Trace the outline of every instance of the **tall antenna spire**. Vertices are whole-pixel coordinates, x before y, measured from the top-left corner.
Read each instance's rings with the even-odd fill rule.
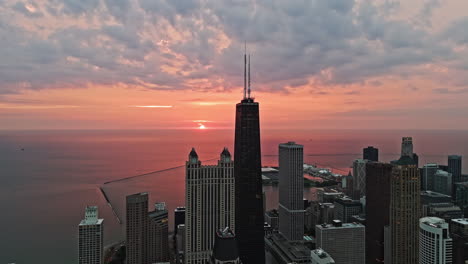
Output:
[[[248,97],[250,100],[251,86],[251,79],[250,75],[251,77],[250,68],[250,55],[249,53],[248,60]]]
[[[246,74],[247,68],[246,70],[247,64],[247,60],[246,56],[247,58],[246,51],[246,41],[244,44],[244,94],[243,99],[246,99],[247,82],[246,78]]]

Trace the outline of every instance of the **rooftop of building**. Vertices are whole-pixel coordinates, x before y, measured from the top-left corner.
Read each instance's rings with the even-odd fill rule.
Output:
[[[280,147],[287,148],[303,148],[303,145],[297,144],[293,141],[288,141],[290,142],[284,143],[279,144]]]
[[[279,217],[279,214],[277,209],[273,209],[268,211],[265,213],[265,214],[270,217]]]
[[[227,226],[225,229],[218,230],[216,233],[216,237],[215,242],[213,249],[213,257],[218,260],[225,261],[230,261],[235,260],[239,257],[237,244],[236,240],[235,235]]]
[[[435,163],[427,163],[429,164],[425,164],[423,167],[423,168],[426,167],[438,167],[439,165]]]
[[[460,155],[448,155],[448,158],[451,159],[460,159],[463,157]]]
[[[338,229],[357,228],[365,228],[363,227],[365,226],[360,223],[355,222],[351,223],[342,223],[341,221],[337,220],[333,220],[334,223],[332,224],[326,224],[316,225],[317,228],[322,229]]]
[[[82,219],[79,225],[79,226],[96,225],[101,225],[103,223],[104,219],[98,219],[94,221],[87,221],[86,219]]]
[[[331,258],[329,254],[322,249],[321,248],[317,248],[317,249],[311,251],[311,254],[314,255],[318,256],[320,259],[324,259]]]
[[[421,195],[427,196],[430,197],[436,197],[445,198],[449,198],[452,196],[448,195],[447,195],[431,191],[421,191]]]
[[[468,218],[461,218],[457,219],[451,219],[451,221],[462,225],[468,225]]]
[[[281,254],[286,254],[290,260],[294,261],[295,259],[299,260],[304,259],[310,259],[310,249],[304,245],[304,241],[293,241],[287,240],[284,236],[279,233],[275,233],[270,236],[266,237],[267,240],[280,250],[281,250]]]
[[[436,217],[424,217],[419,220],[420,222],[421,223],[429,226],[439,228],[446,227],[449,225],[444,221],[446,220]]]
[[[443,170],[437,170],[435,174],[439,176],[444,176],[448,177],[452,174],[448,172]]]
[[[460,207],[458,206],[448,206],[444,207],[438,207],[432,208],[432,211],[437,213],[441,213],[455,211],[461,211]]]
[[[396,165],[406,166],[410,165],[414,165],[416,164],[412,157],[406,156],[407,155],[400,157],[400,159],[396,161],[395,162]]]
[[[457,185],[461,186],[468,187],[468,181],[466,182],[462,182],[454,183]]]
[[[356,200],[352,200],[351,198],[347,197],[342,197],[342,198],[335,200],[335,202],[341,204],[346,205],[361,206],[361,205],[360,201]]]

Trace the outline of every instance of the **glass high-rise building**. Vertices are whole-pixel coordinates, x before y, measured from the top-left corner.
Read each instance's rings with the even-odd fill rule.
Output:
[[[368,147],[363,149],[363,159],[371,161],[377,162],[379,158],[379,152],[378,148],[374,148],[373,146],[368,146]]]
[[[448,172],[452,174],[452,179],[453,183],[461,182],[462,180],[462,157],[459,155],[449,155],[448,158]]]
[[[244,98],[236,106],[235,135],[234,165],[235,185],[235,231],[239,247],[240,260],[244,264],[261,264],[265,263],[265,255],[263,201],[261,165],[260,133],[259,114],[259,103],[250,97],[250,83],[247,94],[247,83],[244,73]]]
[[[384,262],[384,252],[385,246],[384,231],[384,227],[389,225],[390,218],[389,214],[390,204],[390,186],[393,166],[391,164],[378,162],[369,162],[366,166],[366,184],[367,188],[366,193],[366,238],[366,264],[378,264]]]

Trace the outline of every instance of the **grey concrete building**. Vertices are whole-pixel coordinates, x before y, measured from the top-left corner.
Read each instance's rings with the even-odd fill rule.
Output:
[[[149,263],[165,262],[169,260],[168,221],[168,212],[166,206],[164,202],[159,202],[155,204],[155,210],[148,213],[148,221],[147,248]]]
[[[147,247],[148,221],[148,193],[137,193],[126,197],[126,258],[128,264],[142,264],[148,262]]]
[[[362,204],[358,201],[354,201],[348,198],[343,198],[336,200],[334,204],[335,210],[335,219],[337,219],[343,222],[343,223],[347,223],[351,222],[352,216],[357,215],[359,215],[362,211]]]
[[[85,217],[78,226],[78,264],[103,264],[103,237],[104,236],[103,223],[104,220],[98,218],[98,210],[97,206],[88,206],[85,210]]]
[[[408,156],[403,156],[394,166],[392,172],[391,185],[390,214],[391,248],[391,264],[417,264],[419,261],[419,249],[418,238],[419,220],[421,211],[420,206],[420,176],[419,171],[413,160]]]
[[[215,239],[215,232],[222,228],[228,227],[235,232],[234,182],[234,163],[228,150],[225,147],[221,154],[217,165],[212,165],[202,166],[197,154],[193,148],[189,155],[189,159],[186,163],[186,196],[185,247],[185,264],[203,264],[210,260]]]
[[[294,142],[279,144],[279,218],[279,232],[285,236],[289,240],[302,240],[304,233],[304,212],[303,191],[304,187],[303,164],[303,146]]]

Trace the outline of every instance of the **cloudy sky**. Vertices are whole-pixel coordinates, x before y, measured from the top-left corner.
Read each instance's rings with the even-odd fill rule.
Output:
[[[208,128],[233,128],[235,103],[242,97],[244,41],[252,57],[252,78],[253,94],[261,104],[262,128],[326,129],[331,128],[468,129],[468,0],[416,0],[408,1],[378,0],[136,0],[0,0],[0,129],[81,129],[194,128],[202,124]]]

